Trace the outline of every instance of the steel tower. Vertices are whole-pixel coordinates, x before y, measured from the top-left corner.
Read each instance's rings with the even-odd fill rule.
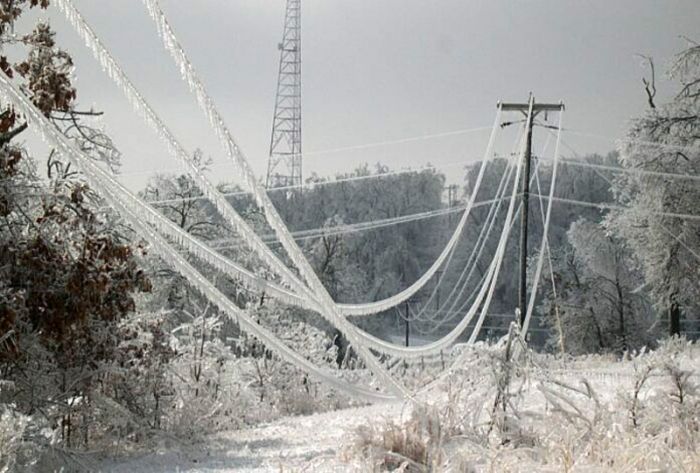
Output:
[[[277,47],[280,51],[280,57],[277,89],[272,129],[266,184],[266,188],[302,185],[302,140],[301,129],[302,125],[301,108],[301,0],[287,0],[283,38]]]

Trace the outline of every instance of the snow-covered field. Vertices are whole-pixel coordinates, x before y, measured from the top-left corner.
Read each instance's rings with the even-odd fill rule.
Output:
[[[370,471],[379,466],[392,468],[386,452],[397,450],[396,432],[426,445],[425,456],[440,471],[596,471],[700,471],[700,457],[697,452],[699,400],[697,371],[700,353],[695,346],[680,342],[667,344],[660,351],[617,359],[600,356],[564,359],[517,350],[510,370],[504,414],[495,408],[499,384],[503,378],[498,359],[504,347],[484,346],[465,350],[449,373],[418,393],[414,402],[393,402],[299,417],[289,417],[243,430],[218,433],[194,448],[163,447],[160,452],[119,461],[111,459],[102,463],[104,471],[137,473],[156,472],[243,472],[298,471],[317,472]],[[408,471],[424,471],[407,460]]]

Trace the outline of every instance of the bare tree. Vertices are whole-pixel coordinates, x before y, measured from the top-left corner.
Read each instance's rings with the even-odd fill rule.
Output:
[[[644,64],[648,65],[650,72],[650,78],[642,77],[642,82],[645,88],[646,93],[649,106],[652,109],[656,109],[656,105],[654,101],[657,91],[655,83],[655,68],[652,56],[648,56],[641,54],[636,54],[642,58]]]

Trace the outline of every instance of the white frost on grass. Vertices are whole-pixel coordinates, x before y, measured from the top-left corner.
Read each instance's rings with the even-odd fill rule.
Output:
[[[179,450],[173,448],[120,462],[112,460],[103,463],[104,471],[137,473],[154,472],[228,472],[299,471],[312,472],[376,471],[379,464],[395,468],[401,464],[401,453],[385,449],[406,446],[415,447],[415,440],[433,444],[413,451],[424,452],[431,465],[425,471],[639,471],[700,471],[700,458],[693,447],[698,438],[700,395],[698,391],[698,347],[680,340],[666,343],[658,350],[619,360],[609,355],[566,358],[535,354],[514,345],[508,390],[506,410],[494,409],[498,383],[503,377],[504,342],[463,349],[451,371],[417,395],[418,404],[386,403],[301,417],[288,417],[255,427],[216,434],[205,445]],[[683,403],[678,400],[678,382],[685,382]],[[424,471],[416,463],[405,462],[411,465],[406,471]],[[650,366],[649,377],[639,385]],[[633,426],[633,409],[637,424]]]

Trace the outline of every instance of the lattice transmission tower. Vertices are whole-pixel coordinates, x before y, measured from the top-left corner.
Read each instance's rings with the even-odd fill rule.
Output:
[[[302,184],[302,127],[301,104],[301,0],[287,0],[283,38],[278,47],[280,51],[279,73],[272,129],[266,184],[266,188],[289,186],[297,186]]]

